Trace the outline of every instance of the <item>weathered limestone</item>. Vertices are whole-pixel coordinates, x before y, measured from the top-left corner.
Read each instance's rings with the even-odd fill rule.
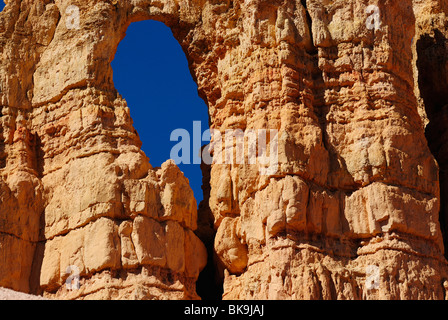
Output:
[[[206,261],[205,247],[194,232],[211,242],[209,227],[216,232],[213,244],[217,267],[224,284],[224,299],[445,299],[448,276],[442,233],[447,227],[439,216],[441,195],[438,163],[429,149],[424,127],[434,120],[423,81],[421,38],[436,39],[441,53],[448,38],[448,4],[446,0],[412,0],[389,2],[360,0],[222,1],[77,1],[80,28],[67,28],[69,0],[9,1],[0,16],[0,92],[2,141],[0,145],[0,285],[26,292],[43,292],[49,297],[118,299],[143,298],[176,299],[198,298],[194,284]],[[260,174],[257,164],[212,164],[206,200],[197,216],[196,201],[185,177],[171,161],[156,169],[151,167],[133,127],[126,102],[115,92],[110,64],[130,22],[153,18],[167,24],[185,51],[201,95],[208,103],[211,127],[223,133],[228,129],[277,129],[279,170],[268,176]],[[81,276],[81,289],[69,293],[64,286],[69,265],[77,265]],[[447,55],[439,54],[438,68],[442,77],[448,73]],[[377,5],[380,21],[369,27],[372,15],[367,6]],[[378,270],[373,284],[371,270]]]

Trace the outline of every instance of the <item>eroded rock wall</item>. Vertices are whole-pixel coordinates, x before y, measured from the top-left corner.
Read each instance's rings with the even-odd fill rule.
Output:
[[[79,29],[67,28],[66,8],[71,2],[33,1],[14,1],[8,3],[1,15],[1,61],[2,143],[1,198],[0,285],[22,291],[40,293],[52,298],[87,299],[197,299],[195,283],[206,262],[205,247],[194,232],[197,228],[197,205],[188,181],[172,161],[168,161],[159,168],[152,168],[147,157],[141,150],[141,143],[135,130],[126,103],[113,88],[110,62],[131,18],[118,12],[114,4],[94,1],[78,3],[81,15]],[[80,276],[80,290],[67,290],[65,283],[68,278]]]
[[[239,22],[232,31],[222,28],[225,49],[221,48],[217,74],[221,94],[210,107],[213,123],[221,130],[234,127],[257,129],[266,128],[279,130],[279,170],[275,176],[260,177],[248,166],[213,166],[211,177],[211,206],[217,230],[215,249],[225,269],[224,298],[299,299],[423,299],[428,298],[441,299],[445,297],[446,264],[439,222],[439,191],[438,166],[429,149],[424,134],[424,110],[420,109],[415,95],[416,45],[422,35],[431,32],[447,33],[447,2],[298,1],[278,2],[247,1],[221,15],[223,25],[232,12]],[[369,5],[377,5],[381,19],[377,28],[368,28]],[[378,277],[376,285],[369,284],[371,268],[378,268]],[[226,36],[238,35],[238,40],[226,42]],[[217,16],[210,21],[222,21]]]
[[[206,227],[213,227],[213,246],[218,276],[223,278],[224,299],[444,299],[448,276],[440,220],[440,192],[438,166],[425,138],[425,126],[430,122],[423,91],[419,39],[440,36],[446,41],[448,34],[448,3],[444,0],[369,1],[365,0],[337,1],[194,1],[20,1],[9,1],[0,16],[0,100],[2,107],[0,242],[0,285],[23,291],[44,291],[46,295],[67,298],[196,298],[195,282],[206,261],[205,248],[194,232],[198,228],[196,202],[186,179],[171,161],[159,169],[151,167],[133,128],[126,103],[113,88],[110,63],[129,23],[152,18],[167,23],[184,49],[201,95],[208,104],[211,127],[224,133],[227,129],[255,130],[270,129],[278,131],[278,169],[274,174],[262,175],[258,164],[212,164],[207,198],[201,208],[198,235],[210,234]],[[81,273],[81,290],[70,292],[65,290],[66,267],[75,264]],[[80,12],[79,28],[67,28],[67,6],[76,5]],[[367,6],[377,6],[379,20],[369,22],[372,16]]]

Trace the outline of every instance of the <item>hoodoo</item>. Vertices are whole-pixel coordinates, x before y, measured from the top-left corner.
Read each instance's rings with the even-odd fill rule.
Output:
[[[200,299],[198,287],[216,281],[224,299],[444,299],[448,288],[448,270],[443,240],[448,234],[446,164],[446,111],[448,107],[448,2],[444,0],[413,0],[389,1],[367,0],[225,0],[100,1],[96,0],[8,0],[0,18],[0,287],[61,299]],[[228,130],[275,132],[276,140],[266,138],[268,153],[276,152],[276,171],[264,170],[268,165],[255,161],[212,163],[204,168],[204,202],[198,207],[187,179],[171,159],[158,168],[152,168],[130,119],[129,107],[114,87],[110,64],[130,23],[149,19],[161,21],[170,27],[185,52],[200,95],[209,106],[210,128],[224,134]],[[207,263],[209,279],[197,280]],[[243,148],[247,160],[255,151]]]

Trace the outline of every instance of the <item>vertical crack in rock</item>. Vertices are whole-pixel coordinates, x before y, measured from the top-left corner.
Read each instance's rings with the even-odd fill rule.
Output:
[[[221,300],[223,292],[222,281],[220,281],[220,276],[218,272],[216,256],[214,248],[214,242],[216,234],[214,227],[214,218],[209,206],[211,185],[210,184],[210,180],[211,166],[202,161],[201,168],[203,177],[202,181],[203,199],[199,205],[198,212],[198,229],[196,233],[205,245],[206,246],[208,255],[207,264],[199,276],[197,284],[197,291],[199,296],[204,300]],[[202,150],[207,147],[205,145]]]

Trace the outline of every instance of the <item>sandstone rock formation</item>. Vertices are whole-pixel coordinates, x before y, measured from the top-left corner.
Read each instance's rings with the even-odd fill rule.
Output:
[[[222,276],[223,299],[444,299],[448,288],[448,271],[442,235],[448,232],[445,201],[447,187],[443,121],[448,105],[448,1],[442,0],[367,1],[286,0],[282,1],[248,0],[79,1],[59,0],[9,0],[0,17],[0,92],[2,141],[0,147],[0,286],[60,298],[140,299],[145,298],[174,299],[198,298],[195,283],[206,262],[205,248],[194,232],[213,249],[218,277]],[[191,189],[179,169],[170,161],[158,169],[150,166],[131,121],[127,104],[114,89],[110,64],[130,22],[153,18],[167,24],[185,51],[200,94],[208,104],[211,127],[224,133],[228,129],[277,129],[279,170],[273,175],[262,175],[258,164],[213,164],[204,172],[210,182],[204,186],[206,201],[200,206],[199,219]],[[68,292],[64,285],[71,265],[80,269],[81,289]],[[68,22],[72,18],[71,4],[79,8],[79,27]]]
[[[187,179],[172,161],[165,162],[160,169],[150,167],[149,160],[141,150],[141,143],[133,126],[126,103],[109,87],[91,85],[89,78],[96,75],[88,64],[100,61],[94,52],[107,55],[107,49],[101,47],[101,40],[111,47],[110,55],[95,72],[104,76],[111,76],[109,62],[122,34],[115,34],[116,42],[104,38],[101,23],[110,23],[109,17],[100,17],[114,6],[106,3],[86,2],[84,8],[92,13],[90,20],[98,27],[88,26],[85,31],[67,30],[63,15],[68,3],[51,3],[47,1],[16,1],[8,3],[1,15],[1,45],[2,160],[0,236],[0,285],[26,292],[44,293],[47,297],[78,299],[90,298],[113,299],[197,299],[195,283],[206,262],[206,249],[194,233],[197,227],[197,205]],[[68,291],[64,282],[71,276],[80,276],[80,290]],[[95,79],[107,85],[112,85],[104,79]]]
[[[33,300],[46,300],[46,299],[39,296],[36,296],[23,293],[14,291],[9,289],[0,288],[0,300],[15,300],[13,301],[22,300],[28,300],[26,301]]]

